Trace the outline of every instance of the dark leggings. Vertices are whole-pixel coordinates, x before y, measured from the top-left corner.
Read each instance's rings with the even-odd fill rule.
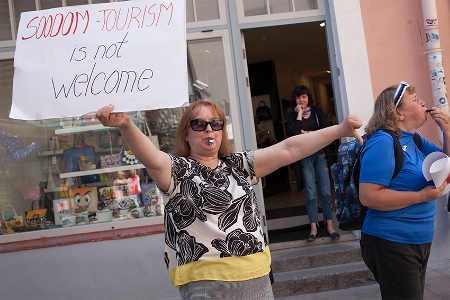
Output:
[[[405,244],[393,242],[362,233],[360,243],[361,247],[362,257],[367,267],[370,269],[380,286],[382,299],[423,299],[425,283],[425,278],[428,260],[430,255],[431,243],[415,245],[416,244]]]

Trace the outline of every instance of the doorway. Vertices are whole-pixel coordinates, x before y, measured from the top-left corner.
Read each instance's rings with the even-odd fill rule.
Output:
[[[284,139],[289,136],[284,125],[285,115],[291,110],[290,103],[290,94],[294,87],[300,85],[307,85],[312,91],[317,105],[321,107],[327,115],[330,126],[336,123],[336,111],[333,99],[333,91],[325,29],[320,22],[312,22],[298,24],[249,29],[243,32],[246,51],[250,90],[253,108],[255,129],[258,148],[269,146]],[[273,233],[294,231],[304,228],[309,232],[309,222],[305,205],[306,201],[303,190],[297,194],[296,181],[292,166],[287,166],[278,170],[262,179],[264,201],[270,241],[273,241]],[[335,157],[338,144],[337,140],[331,147]],[[270,118],[261,118],[263,111],[270,113]],[[321,215],[319,210],[319,220],[323,220]],[[302,238],[297,234],[295,239]]]

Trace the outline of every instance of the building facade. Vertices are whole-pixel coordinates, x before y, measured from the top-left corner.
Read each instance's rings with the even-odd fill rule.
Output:
[[[187,1],[186,10],[189,92],[185,99],[190,102],[200,99],[208,99],[217,103],[224,109],[235,150],[254,149],[272,144],[287,137],[283,124],[292,89],[301,83],[312,87],[316,101],[326,112],[330,123],[336,124],[349,114],[360,116],[366,125],[372,113],[373,101],[384,88],[404,80],[416,86],[417,91],[428,107],[435,105],[435,85],[431,74],[423,5],[436,5],[441,49],[450,49],[450,3],[446,0],[345,0],[223,0],[209,1]],[[11,299],[45,298],[52,299],[97,299],[104,298],[167,299],[179,297],[178,290],[171,285],[163,261],[163,218],[151,201],[145,217],[142,202],[139,218],[116,219],[87,224],[0,235],[0,298]],[[108,189],[122,170],[129,177],[133,168],[143,183],[147,180],[142,165],[114,167],[106,170],[98,168],[88,174],[64,169],[64,151],[76,145],[86,144],[95,148],[96,161],[102,155],[127,149],[116,133],[99,128],[91,118],[57,119],[28,122],[9,119],[12,96],[15,42],[21,12],[73,5],[91,5],[109,0],[3,0],[0,4],[0,142],[0,209],[10,205],[25,217],[28,210],[56,205],[60,199],[73,198],[73,189],[88,186],[100,203],[103,195],[98,191],[115,192]],[[174,130],[182,109],[136,112],[136,121],[147,124],[161,149],[171,151]],[[284,168],[255,186],[266,231],[272,229],[265,211],[275,206],[273,196],[294,189],[294,179],[289,168]],[[447,199],[444,195],[437,200],[436,230],[431,258],[450,257],[450,215],[446,209]],[[433,121],[429,120],[418,132],[436,144],[440,143],[439,131]],[[261,105],[269,106],[272,114],[271,120],[258,120],[256,110]],[[94,183],[83,182],[80,175],[98,176]],[[450,61],[449,53],[439,52],[443,61]]]

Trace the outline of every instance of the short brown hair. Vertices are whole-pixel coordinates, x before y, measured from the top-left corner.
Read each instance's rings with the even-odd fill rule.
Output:
[[[175,146],[172,152],[173,155],[184,157],[188,157],[191,151],[189,143],[184,139],[187,135],[189,130],[188,125],[198,111],[200,107],[209,107],[213,112],[217,113],[218,117],[224,120],[226,126],[226,120],[225,115],[222,109],[217,105],[213,102],[205,100],[198,100],[190,105],[186,110],[183,115],[178,125],[176,132],[176,139]],[[232,146],[228,138],[228,132],[225,126],[222,131],[222,140],[218,155],[220,159],[225,156],[230,155],[232,151]]]

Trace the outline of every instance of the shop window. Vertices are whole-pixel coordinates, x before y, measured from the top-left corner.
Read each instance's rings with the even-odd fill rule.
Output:
[[[226,24],[225,1],[223,0],[186,0],[186,22],[187,28],[195,28],[209,26],[222,25]]]
[[[293,11],[292,2],[289,0],[270,0],[270,13],[273,14],[289,12]]]
[[[324,0],[244,0],[241,2],[237,2],[240,22],[245,23],[266,21],[280,19],[303,17],[324,14]]]
[[[9,8],[8,1],[0,1],[0,41],[9,40],[13,39],[12,38],[11,25],[10,21]]]
[[[244,0],[243,3],[245,16],[252,16],[270,14],[274,14],[291,12],[318,9],[317,0]]]
[[[11,106],[13,74],[13,60],[2,60],[0,64],[0,151],[0,210],[6,208],[4,214],[6,219],[21,215],[24,226],[13,226],[5,221],[2,225],[2,234],[36,230],[49,230],[55,228],[68,227],[67,229],[84,227],[86,233],[91,231],[89,224],[96,223],[109,224],[121,221],[120,226],[131,220],[130,226],[139,226],[137,222],[150,223],[144,220],[155,219],[149,224],[161,224],[163,211],[162,198],[152,180],[146,173],[144,166],[127,151],[128,147],[123,141],[117,129],[104,129],[92,115],[62,119],[51,119],[36,121],[23,121],[9,119],[9,111]],[[224,111],[227,117],[229,137],[233,138],[231,123],[231,111],[222,37],[188,40],[189,102],[205,99],[216,102]],[[166,152],[170,152],[174,148],[176,128],[185,108],[177,108],[138,112],[129,112],[133,120],[157,147]]]
[[[83,5],[90,4],[89,1],[90,0],[66,0],[67,6],[79,5]]]
[[[219,13],[219,9],[217,0],[216,1],[206,0],[195,0],[195,9],[197,17],[196,20],[199,21],[203,21],[219,19],[220,17]]]
[[[13,60],[0,60],[0,107],[3,109],[0,109],[0,120],[5,120],[9,118],[9,113],[11,105],[12,94],[13,76],[14,64]]]
[[[195,21],[195,11],[193,3],[194,0],[186,0],[186,21],[187,23],[191,23]]]
[[[36,10],[36,2],[33,0],[24,0],[22,1],[14,1],[13,5],[14,9],[14,22],[15,26],[14,30],[15,34],[17,31],[20,19],[20,14],[23,12]],[[17,37],[13,36],[13,40]],[[7,1],[11,1],[13,0],[9,0]]]
[[[295,7],[295,11],[301,11],[318,9],[318,5],[317,0],[294,0]]]
[[[249,16],[262,15],[267,14],[267,11],[266,0],[244,0],[243,2],[244,8],[244,12],[245,16]]]
[[[116,129],[106,129],[99,125],[93,115],[73,118],[26,121],[10,119],[9,115],[12,99],[14,64],[12,59],[0,59],[0,218],[8,217],[22,216],[22,226],[11,227],[2,221],[1,234],[35,230],[46,231],[34,237],[69,235],[76,233],[87,233],[111,229],[110,221],[116,229],[164,223],[162,204],[152,179],[147,175],[144,166],[135,161]],[[215,102],[226,112],[229,137],[233,141],[231,115],[237,115],[237,106],[234,99],[229,99],[230,75],[226,71],[225,61],[230,61],[229,49],[224,49],[223,36],[227,34],[216,30],[211,38],[206,39],[202,33],[190,34],[196,37],[188,41],[189,103],[205,98]],[[0,3],[0,47],[13,48],[21,13],[23,12],[56,7],[111,2],[109,0],[7,0]],[[157,147],[169,153],[174,147],[176,128],[185,108],[176,108],[137,112],[130,112],[133,120]],[[186,15],[189,28],[226,24],[224,0],[188,0]],[[75,146],[91,147],[94,152],[84,152],[71,159],[64,155]],[[127,182],[135,182],[138,175],[140,191]],[[2,242],[21,240],[13,234]],[[64,231],[54,231],[49,229],[67,227]],[[240,142],[240,133],[233,135]],[[102,223],[95,227],[89,223]],[[46,210],[42,216],[41,209]]]
[[[60,7],[64,6],[62,4],[62,0],[40,0],[40,8],[41,10],[53,8]]]
[[[227,87],[226,83],[227,81],[225,68],[222,42],[221,38],[214,38],[212,39],[188,41],[188,57],[190,90],[190,94],[194,101],[200,99],[208,100],[229,99]]]

